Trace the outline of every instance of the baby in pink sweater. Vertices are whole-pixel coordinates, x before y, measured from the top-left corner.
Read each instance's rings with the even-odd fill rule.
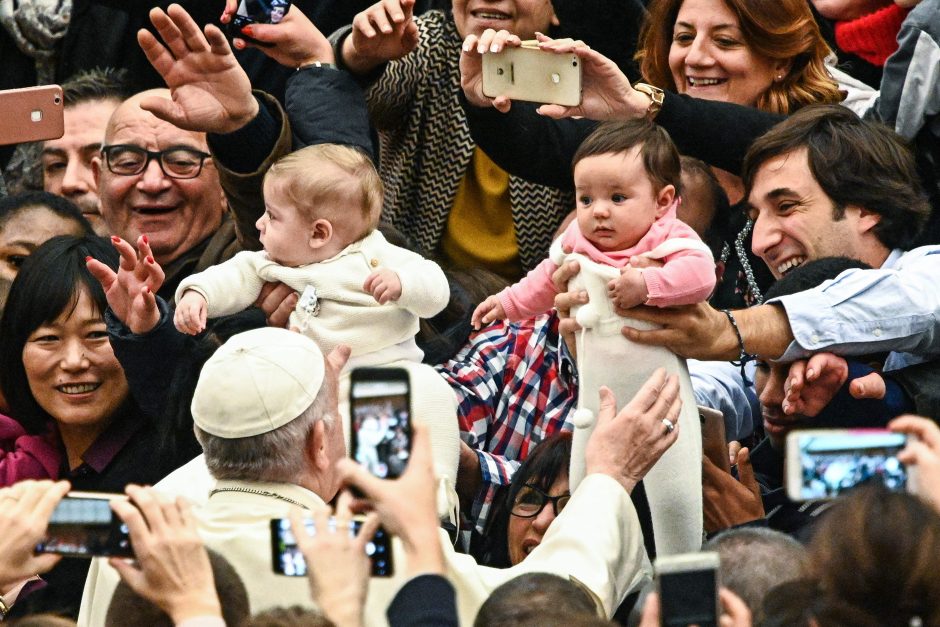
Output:
[[[475,328],[498,319],[519,320],[551,310],[556,293],[551,276],[569,253],[579,253],[599,263],[620,269],[620,276],[608,283],[608,295],[619,308],[626,309],[642,304],[664,307],[702,302],[709,297],[716,283],[714,260],[711,253],[692,228],[676,218],[681,170],[679,155],[667,133],[646,119],[602,124],[584,140],[573,158],[574,178],[577,199],[576,218],[552,246],[550,256],[520,281],[481,303],[473,313],[472,322]],[[640,258],[659,260],[653,264]]]

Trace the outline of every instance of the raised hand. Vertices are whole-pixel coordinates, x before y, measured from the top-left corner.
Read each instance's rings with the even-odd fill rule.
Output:
[[[634,89],[627,78],[613,61],[593,50],[582,41],[562,40],[554,40],[537,32],[540,49],[562,54],[575,53],[582,61],[582,100],[580,106],[572,107],[550,104],[542,105],[537,109],[540,114],[556,119],[560,118],[578,116],[596,120],[621,120],[639,118],[645,115],[650,103],[649,98]]]
[[[364,73],[381,64],[405,56],[417,47],[419,36],[418,30],[413,18],[413,8],[416,0],[380,0],[372,6],[356,15],[352,24],[352,31],[343,43],[342,52],[343,60],[348,68],[355,73]]]
[[[164,496],[150,488],[128,485],[125,491],[136,506],[127,501],[115,500],[111,502],[112,508],[127,525],[136,558],[135,562],[113,557],[108,561],[119,573],[123,580],[138,594],[152,602],[166,612],[176,625],[195,617],[212,616],[221,617],[220,603],[216,593],[212,570],[207,552],[199,535],[189,504],[181,496],[174,499]]]
[[[816,353],[807,360],[792,362],[784,388],[786,396],[782,404],[784,414],[791,415],[798,414],[810,417],[818,415],[830,402],[848,378],[848,365],[845,359],[830,353]]]
[[[152,65],[163,78],[171,92],[172,100],[152,96],[141,101],[141,106],[159,118],[186,130],[201,132],[228,133],[240,128],[256,117],[259,106],[251,92],[250,80],[235,58],[223,33],[216,26],[208,24],[202,32],[188,13],[179,5],[171,4],[166,11],[156,7],[150,11],[150,19],[163,41],[159,40],[147,30],[141,29],[137,35],[138,42]]]
[[[334,56],[332,47],[327,39],[298,7],[292,6],[282,20],[276,24],[251,24],[242,29],[242,33],[268,46],[259,46],[237,37],[233,41],[233,45],[237,48],[255,47],[282,65],[293,68],[297,68],[317,62],[334,63]]]
[[[483,94],[482,82],[482,55],[488,53],[498,53],[507,47],[520,47],[522,42],[519,37],[505,30],[496,31],[492,29],[486,29],[481,35],[469,34],[463,42],[460,62],[461,78],[461,85],[468,101],[475,106],[492,106],[504,114],[511,108],[511,100],[504,96],[489,98]]]
[[[117,318],[135,334],[147,333],[159,323],[160,313],[156,303],[155,295],[164,282],[164,273],[160,265],[155,261],[146,235],[142,235],[137,239],[138,251],[129,243],[116,236],[112,236],[111,242],[121,256],[117,273],[105,264],[90,257],[85,260],[87,268],[103,287],[109,306]]]

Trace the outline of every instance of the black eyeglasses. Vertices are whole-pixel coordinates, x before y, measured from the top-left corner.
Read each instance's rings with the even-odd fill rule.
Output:
[[[127,144],[101,146],[101,152],[104,156],[109,170],[115,174],[128,176],[140,174],[146,169],[152,159],[156,159],[160,165],[162,172],[168,177],[178,179],[191,179],[199,176],[205,160],[211,156],[207,153],[189,148],[178,146],[168,148],[162,151],[150,151],[135,145]]]
[[[570,493],[566,493],[558,496],[551,496],[533,485],[527,483],[518,493],[512,505],[511,514],[518,517],[529,518],[537,516],[543,509],[547,503],[551,502],[553,511],[556,516],[564,509],[571,497]]]

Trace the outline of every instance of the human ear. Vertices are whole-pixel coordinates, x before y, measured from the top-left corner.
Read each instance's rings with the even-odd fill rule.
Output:
[[[866,233],[871,231],[880,223],[882,216],[869,210],[861,208],[858,208],[859,214],[859,219],[858,224],[860,233]]]
[[[323,420],[318,420],[314,424],[307,441],[307,457],[311,460],[312,466],[319,470],[324,471],[328,469],[332,463],[327,451],[328,441],[325,424]]]
[[[783,59],[775,60],[773,70],[774,82],[780,82],[784,80],[789,73],[792,67],[792,59]]]
[[[313,224],[310,229],[310,235],[309,244],[312,249],[317,249],[326,245],[330,242],[333,236],[333,228],[331,223],[327,219],[319,218]]]
[[[670,184],[663,187],[658,193],[656,199],[657,210],[656,213],[657,218],[662,217],[668,210],[672,206],[676,196],[676,187]]]
[[[100,187],[100,179],[102,164],[102,159],[100,155],[97,155],[92,158],[91,163],[91,167],[94,181],[96,189]]]

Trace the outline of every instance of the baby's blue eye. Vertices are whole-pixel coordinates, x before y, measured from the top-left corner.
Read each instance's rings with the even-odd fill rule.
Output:
[[[611,198],[613,202],[618,203],[624,202],[627,199],[625,195],[621,194],[614,194]]]

